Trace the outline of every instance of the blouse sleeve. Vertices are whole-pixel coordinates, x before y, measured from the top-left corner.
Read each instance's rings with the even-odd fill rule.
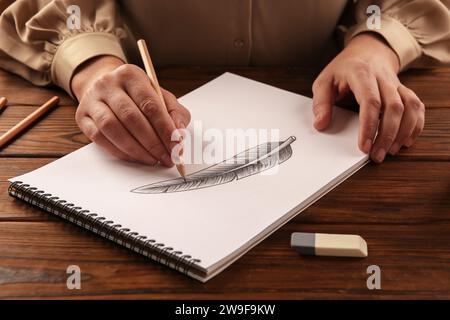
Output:
[[[43,86],[53,83],[61,87],[71,94],[70,82],[75,71],[82,63],[94,57],[102,55],[112,55],[126,61],[125,55],[120,42],[126,35],[118,13],[117,4],[112,0],[17,0],[6,6],[0,17],[0,67],[11,72],[19,75],[37,85]]]
[[[366,32],[375,32],[382,36],[396,53],[400,61],[401,69],[404,70],[410,67],[427,67],[443,65],[450,65],[450,0],[361,0],[356,3],[355,9],[356,25],[352,26],[347,32],[345,38],[345,43],[348,43],[352,38],[361,33]],[[372,14],[367,12],[370,5],[376,5],[381,9],[380,22],[379,28],[369,28],[367,25],[367,19]]]

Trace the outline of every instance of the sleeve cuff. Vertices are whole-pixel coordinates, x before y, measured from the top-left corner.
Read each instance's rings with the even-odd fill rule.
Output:
[[[365,22],[352,27],[347,33],[345,37],[345,46],[353,38],[358,35],[365,32],[374,32],[383,37],[398,56],[400,63],[400,69],[403,71],[413,62],[422,55],[422,51],[420,45],[405,26],[398,21],[386,15],[382,15],[381,20],[381,29],[369,29]]]
[[[126,58],[118,38],[113,34],[98,32],[92,33],[82,33],[66,40],[60,45],[53,59],[51,70],[52,81],[56,84],[61,87],[73,97],[74,97],[71,88],[71,80],[76,69],[84,62],[92,58],[103,55],[112,55],[126,62]]]

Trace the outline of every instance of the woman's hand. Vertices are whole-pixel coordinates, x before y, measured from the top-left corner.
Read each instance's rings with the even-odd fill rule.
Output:
[[[383,161],[387,153],[394,155],[399,151],[402,146],[411,146],[422,131],[424,126],[425,107],[413,91],[401,84],[397,74],[399,70],[399,61],[393,50],[382,40],[376,35],[366,33],[355,37],[343,51],[324,69],[313,84],[313,109],[315,117],[314,127],[318,130],[325,130],[330,123],[332,116],[332,108],[336,100],[340,99],[351,90],[360,106],[360,121],[359,148],[364,152],[370,155],[373,160],[379,163]]]
[[[166,166],[172,166],[171,150],[178,143],[172,140],[172,135],[176,130],[185,128],[190,120],[190,114],[186,108],[179,104],[174,95],[163,89],[163,94],[167,109],[163,106],[146,73],[139,67],[124,63],[120,60],[111,56],[103,56],[89,61],[77,72],[72,81],[72,90],[80,102],[76,114],[76,121],[80,128],[87,137],[111,153],[119,158],[154,165],[160,162]]]

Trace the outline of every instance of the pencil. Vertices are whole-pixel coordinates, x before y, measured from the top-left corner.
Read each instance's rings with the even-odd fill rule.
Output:
[[[25,130],[29,128],[33,123],[39,119],[48,111],[59,102],[59,97],[55,96],[47,101],[40,107],[33,112],[18,123],[1,136],[0,137],[0,148],[1,148],[10,141]]]
[[[147,46],[145,40],[141,39],[137,43],[145,68],[147,74],[163,105],[167,109],[157,77],[154,68]],[[185,174],[186,176],[183,160],[181,155],[179,155],[179,162],[176,166],[178,171],[181,176],[185,181]]]
[[[7,100],[5,97],[0,97],[0,115],[4,110],[5,108],[6,110]]]

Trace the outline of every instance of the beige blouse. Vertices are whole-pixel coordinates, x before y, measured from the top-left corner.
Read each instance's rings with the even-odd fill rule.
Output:
[[[137,38],[145,38],[149,44],[151,55],[158,66],[176,65],[293,66],[321,66],[335,55],[339,47],[337,39],[339,34],[344,34],[346,43],[362,32],[375,32],[382,36],[397,54],[402,68],[450,64],[450,0],[361,0],[357,1],[337,0],[127,0],[120,1],[105,0],[0,0],[0,67],[21,76],[37,85],[47,85],[53,82],[69,92],[71,79],[78,66],[89,59],[101,55],[112,55],[133,63],[139,63],[135,42]],[[380,29],[368,29],[368,7],[374,3],[381,8]],[[80,7],[79,24],[71,15],[74,11],[67,10],[71,4]]]

